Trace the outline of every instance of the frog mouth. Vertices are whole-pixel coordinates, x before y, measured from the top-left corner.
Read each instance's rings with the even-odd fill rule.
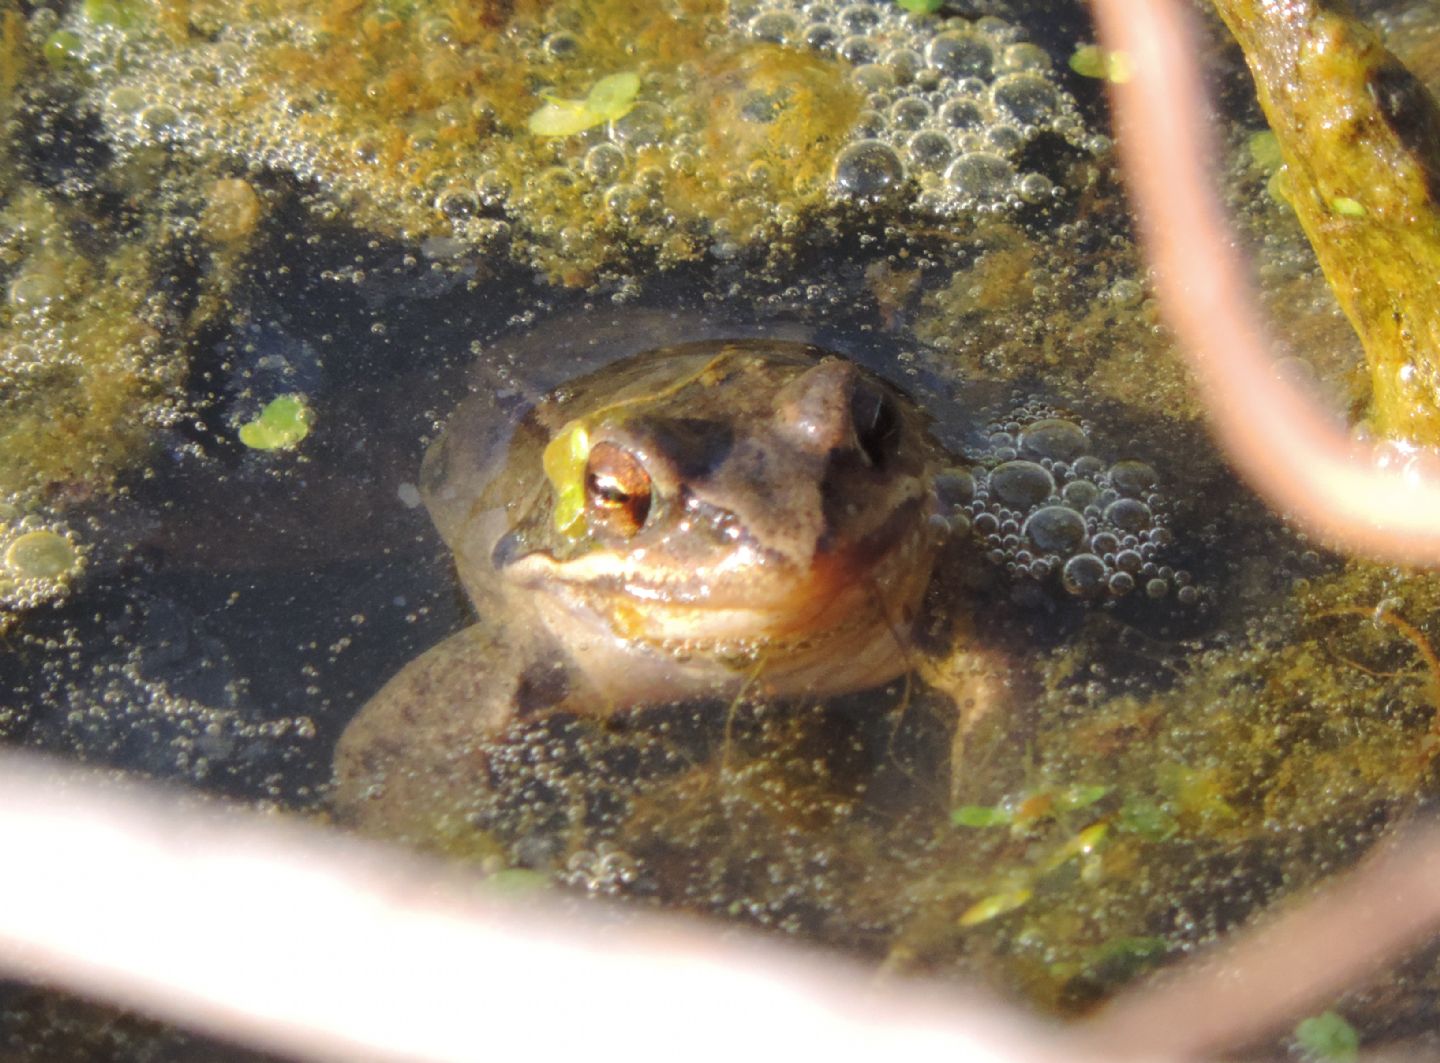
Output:
[[[680,573],[654,564],[641,556],[599,550],[561,561],[546,552],[534,552],[507,565],[507,575],[517,583],[550,596],[570,618],[587,613],[622,638],[706,653],[728,653],[744,645],[806,643],[832,630],[891,623],[924,593],[938,544],[919,515],[920,503],[916,498],[897,509],[873,532],[840,550],[818,550],[807,566],[754,545],[732,552],[708,570],[702,565]]]

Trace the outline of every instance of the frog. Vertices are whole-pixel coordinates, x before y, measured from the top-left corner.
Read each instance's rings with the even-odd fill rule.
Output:
[[[957,459],[932,434],[930,419],[903,389],[847,358],[802,340],[760,338],[694,340],[633,354],[504,413],[493,389],[481,389],[461,403],[422,460],[418,494],[447,547],[478,620],[407,664],[367,702],[342,734],[335,757],[334,805],[341,820],[374,833],[409,838],[483,774],[487,756],[509,727],[543,713],[606,717],[689,700],[825,698],[880,686],[917,668],[916,642],[932,577],[953,533],[943,486]]]

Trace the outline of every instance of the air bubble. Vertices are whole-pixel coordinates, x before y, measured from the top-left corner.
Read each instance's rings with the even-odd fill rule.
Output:
[[[912,97],[903,97],[891,107],[890,116],[896,128],[902,130],[917,130],[927,123],[933,113],[929,105],[923,101]]]
[[[1024,146],[1025,138],[1020,130],[1010,125],[995,125],[986,130],[985,139],[988,145],[1000,153],[1007,155],[1015,154]]]
[[[894,191],[903,183],[905,176],[903,164],[892,148],[877,140],[863,140],[851,144],[842,151],[836,159],[832,180],[837,190],[844,195],[859,199],[873,199]]]
[[[141,123],[151,135],[160,135],[175,129],[181,117],[174,107],[167,104],[159,103],[146,108],[140,115]]]
[[[1068,554],[1079,548],[1085,539],[1087,529],[1083,517],[1073,509],[1063,506],[1051,505],[1035,510],[1025,522],[1024,533],[1037,548],[1046,552]]]
[[[777,44],[787,43],[794,35],[798,27],[795,18],[787,12],[777,11],[769,11],[756,16],[750,23],[750,32],[759,40]]]
[[[840,38],[839,32],[832,26],[827,23],[814,23],[806,28],[804,35],[805,44],[813,50],[823,53],[828,53],[834,50]]]
[[[897,80],[903,84],[913,81],[924,67],[924,59],[917,51],[907,48],[896,48],[885,54],[882,61],[894,74]]]
[[[847,29],[854,33],[862,33],[876,26],[880,20],[879,14],[873,7],[863,4],[855,4],[846,7],[840,11],[839,20]]]
[[[983,128],[987,120],[987,116],[981,105],[975,101],[962,99],[952,99],[940,107],[939,115],[941,123],[953,129],[970,130]]]
[[[1071,461],[1085,453],[1089,446],[1089,439],[1079,426],[1070,421],[1056,418],[1047,418],[1028,425],[1019,434],[1020,449],[1037,457],[1061,461]]]
[[[1158,480],[1158,475],[1152,467],[1143,462],[1132,460],[1123,460],[1115,463],[1110,467],[1109,478],[1112,485],[1120,494],[1133,498],[1142,495],[1154,486]]]
[[[1027,42],[1021,42],[1008,45],[1002,52],[1001,64],[1005,70],[1047,72],[1051,70],[1053,65],[1049,55],[1037,45]]]
[[[560,31],[551,34],[544,39],[543,46],[545,50],[552,58],[563,59],[569,58],[575,55],[580,51],[581,45],[579,38],[570,32]]]
[[[918,169],[932,172],[941,170],[954,154],[954,148],[948,138],[935,130],[922,130],[914,135],[907,144],[907,155],[912,164]]]
[[[654,146],[665,140],[665,115],[662,108],[652,102],[642,101],[635,104],[628,113],[610,124],[610,138],[618,143],[632,147]]]
[[[1099,491],[1094,484],[1084,480],[1077,480],[1065,485],[1061,492],[1061,497],[1070,505],[1082,510],[1091,505],[1098,499]]]
[[[979,200],[993,200],[1002,198],[1010,190],[1015,172],[1010,164],[998,156],[984,152],[971,152],[957,158],[946,170],[945,179],[952,189],[961,195]]]
[[[1121,570],[1133,574],[1140,571],[1144,563],[1142,556],[1138,551],[1131,549],[1127,549],[1117,552],[1115,559],[1115,566]]]
[[[1092,597],[1101,592],[1106,586],[1107,569],[1103,561],[1093,554],[1079,554],[1069,559],[1062,568],[1061,577],[1062,585],[1067,592],[1078,597]]]
[[[586,153],[584,164],[585,172],[596,181],[608,184],[617,178],[624,170],[626,159],[625,153],[613,144],[603,143],[595,146]]]
[[[957,31],[948,31],[936,35],[928,44],[925,55],[930,66],[952,77],[972,77],[989,78],[995,57],[991,46],[986,42],[970,34]]]
[[[851,79],[858,88],[870,95],[872,104],[882,97],[888,98],[889,91],[895,87],[895,77],[890,68],[879,63],[867,63],[852,69]],[[880,106],[885,105],[881,99]]]
[[[1165,579],[1159,578],[1152,578],[1145,584],[1145,592],[1148,597],[1154,599],[1159,599],[1164,597],[1168,594],[1169,588],[1169,584]]]
[[[1043,77],[1033,73],[1015,73],[997,79],[992,88],[992,99],[997,111],[1008,116],[1023,126],[1039,126],[1053,119],[1059,106],[1059,97],[1053,85]]]
[[[937,499],[943,507],[949,508],[967,505],[975,496],[975,479],[968,469],[950,469],[936,476],[934,486]]]
[[[1042,174],[1032,172],[1024,175],[1019,181],[1018,190],[1022,199],[1029,203],[1041,203],[1050,197],[1054,190],[1054,184]]]
[[[999,465],[990,472],[990,485],[995,494],[1008,505],[1021,509],[1029,509],[1045,501],[1055,492],[1054,480],[1050,473],[1038,464],[1030,461],[1016,460]]]
[[[442,190],[437,196],[436,207],[440,212],[453,221],[460,221],[473,216],[478,208],[478,200],[475,194],[467,188],[453,186]]]
[[[1135,587],[1134,577],[1127,572],[1119,571],[1112,574],[1107,581],[1107,587],[1110,594],[1116,597],[1121,597],[1130,593]]]
[[[857,117],[852,127],[855,136],[865,139],[875,139],[883,135],[886,129],[884,117],[878,112],[873,110],[863,110]]]
[[[1109,504],[1104,511],[1104,516],[1107,521],[1126,532],[1138,532],[1149,527],[1153,519],[1152,511],[1142,502],[1132,499],[1123,498]]]
[[[843,59],[853,64],[858,65],[877,62],[879,55],[879,49],[877,44],[868,37],[857,34],[845,37],[841,40],[837,48],[837,54]]]
[[[75,568],[77,560],[75,549],[66,536],[48,529],[39,529],[22,534],[11,543],[4,556],[5,567],[18,579],[53,580],[65,575]]]

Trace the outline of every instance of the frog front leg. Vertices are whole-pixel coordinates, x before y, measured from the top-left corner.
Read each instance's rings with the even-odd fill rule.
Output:
[[[463,836],[472,803],[487,785],[490,750],[510,724],[574,704],[584,695],[583,682],[556,647],[527,629],[525,639],[503,625],[481,623],[456,633],[407,665],[376,693],[347,727],[335,750],[332,803],[337,821],[368,834],[433,847],[438,840]]]

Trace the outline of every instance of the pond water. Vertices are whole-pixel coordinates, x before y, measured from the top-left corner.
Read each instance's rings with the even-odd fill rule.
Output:
[[[982,982],[1044,1012],[1073,1015],[1351,862],[1425,792],[1434,685],[1418,646],[1440,607],[1433,580],[1327,555],[1257,502],[1214,453],[1158,318],[1118,186],[1099,85],[1066,65],[1091,34],[1078,4],[968,0],[927,16],[880,3],[626,2],[237,4],[89,0],[72,8],[28,5],[3,17],[0,276],[8,297],[0,317],[0,733],[6,742],[303,817],[357,819],[332,803],[332,757],[339,734],[392,674],[478,617],[419,498],[420,460],[456,406],[475,390],[534,397],[615,358],[700,337],[800,337],[859,362],[912,397],[978,493],[955,502],[947,545],[910,677],[834,698],[694,700],[612,716],[549,714],[511,726],[455,808],[365,824],[535,888],[594,894],[785,934],[895,971]],[[1342,393],[1360,355],[1248,138],[1262,127],[1236,54],[1216,34],[1213,58],[1226,124],[1221,170],[1297,370]],[[18,1058],[216,1058],[214,1045],[15,985],[0,997],[6,1050]],[[1429,1029],[1433,961],[1422,958],[1388,984],[1337,1004],[1372,1039]],[[586,96],[603,78],[634,71],[640,87],[617,101]],[[541,136],[529,119],[551,100],[565,132]],[[290,395],[305,412],[298,423],[268,404]]]

